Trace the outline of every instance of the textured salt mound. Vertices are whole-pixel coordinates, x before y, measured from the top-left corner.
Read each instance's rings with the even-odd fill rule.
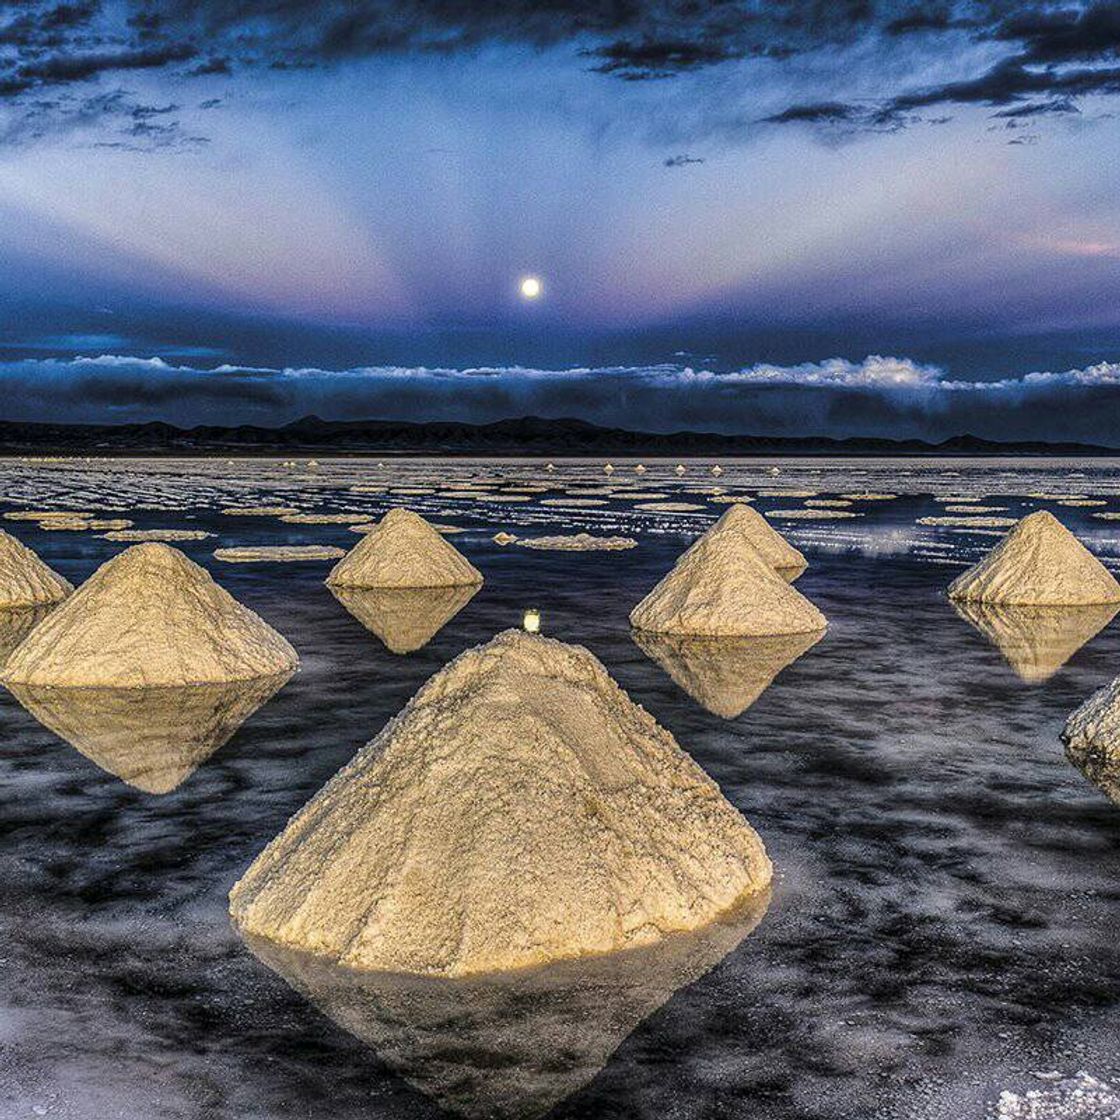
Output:
[[[299,660],[290,643],[213,581],[208,572],[177,550],[162,544],[145,544],[125,550],[102,566],[70,597],[53,611],[13,654],[0,678],[7,684],[79,687],[138,687],[238,681],[293,671]]]
[[[678,686],[708,711],[725,719],[734,719],[752,705],[782,671],[823,638],[823,632],[756,638],[700,638],[633,631],[632,637],[643,653],[658,664]]]
[[[350,967],[450,977],[493,972],[652,944],[673,933],[702,927],[769,884],[772,866],[756,833],[669,734],[619,688],[596,659],[584,649],[511,629],[460,656],[429,681],[398,716],[307,804],[257,859],[231,892],[232,919],[245,934],[325,956]]]
[[[449,979],[348,969],[308,954],[281,949],[257,938],[246,938],[249,949],[334,1022],[369,1046],[407,1081],[449,1110],[468,1117],[529,1119],[541,1116],[596,1076],[626,1036],[676,992],[709,971],[751,933],[765,914],[770,894],[765,890],[725,917],[695,932],[671,936],[650,947],[477,977]]]
[[[629,617],[633,628],[654,632],[714,637],[740,637],[806,633],[824,630],[828,624],[819,610],[789,584],[755,551],[747,546],[701,540],[679,559],[673,569],[634,609]]]
[[[215,536],[215,533],[203,530],[185,529],[154,529],[126,529],[107,532],[103,534],[103,539],[119,542],[175,542],[204,539]]]
[[[599,537],[584,533],[571,535],[560,535],[518,539],[515,543],[521,547],[538,550],[583,551],[616,550],[626,550],[636,547],[638,542],[630,537]]]
[[[412,511],[398,507],[388,511],[377,525],[330,572],[326,581],[330,586],[373,588],[426,588],[482,584],[482,574],[430,524]]]
[[[53,608],[52,604],[45,606],[0,609],[0,670],[2,670],[13,652],[26,638],[38,623],[44,619]]]
[[[1069,717],[1061,735],[1068,756],[1090,779],[1103,788],[1115,800],[1120,801],[1120,677],[1098,691]]]
[[[277,675],[230,683],[142,688],[67,688],[9,685],[12,694],[35,718],[102,769],[146,793],[163,794],[172,791],[233,736],[242,723],[290,679],[290,672]]]
[[[1040,683],[1050,678],[1084,645],[1099,633],[1120,610],[1120,604],[1101,604],[1075,607],[1027,606],[954,600],[953,605],[958,614],[994,644],[1017,675],[1027,683]]]
[[[1085,605],[1120,602],[1120,585],[1100,562],[1048,511],[1038,511],[1023,519],[1011,529],[982,561],[952,582],[948,590],[949,598],[1026,605]]]
[[[330,587],[332,594],[359,622],[378,637],[391,652],[399,654],[410,653],[425,646],[477,593],[479,584],[435,588],[373,589]]]
[[[313,545],[303,546],[246,546],[215,549],[213,555],[216,560],[231,563],[320,561],[338,559],[346,555],[345,550],[335,546]]]
[[[768,564],[791,580],[808,566],[804,555],[795,548],[754,509],[736,504],[727,509],[701,539],[711,542],[726,536],[731,540],[752,546]]]
[[[0,530],[0,609],[41,606],[60,601],[73,591],[72,585],[46,565],[34,552],[8,533]]]

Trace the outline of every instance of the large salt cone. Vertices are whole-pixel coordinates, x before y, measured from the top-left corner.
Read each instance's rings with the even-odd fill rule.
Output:
[[[289,642],[212,580],[208,572],[177,550],[161,543],[146,543],[129,548],[100,567],[75,593],[51,612],[13,653],[0,676],[4,683],[64,687],[140,687],[228,682],[292,672],[299,658]]]
[[[330,587],[332,594],[359,622],[378,637],[391,652],[398,654],[411,653],[425,646],[478,592],[479,584],[454,587],[387,589]]]
[[[1034,606],[1069,606],[1120,603],[1120,584],[1101,563],[1060,521],[1047,511],[1038,511],[1020,520],[980,562],[956,578],[947,591],[951,599]]]
[[[815,606],[782,578],[752,545],[735,533],[711,534],[698,541],[680,557],[674,567],[633,610],[629,618],[633,628],[649,632],[707,637],[754,637],[821,632],[827,627],[827,620]]]
[[[52,605],[30,608],[18,608],[0,609],[0,671],[2,671],[13,652],[27,637],[36,625],[50,613]]]
[[[444,1108],[470,1118],[500,1117],[533,1120],[587,1084],[602,1069],[625,1038],[681,988],[696,981],[732,952],[760,923],[769,902],[768,889],[700,931],[671,936],[650,947],[483,976],[454,979],[354,970],[256,938],[246,938],[250,950],[339,1026],[373,1048],[384,1062]]]
[[[759,513],[749,505],[737,503],[729,505],[722,515],[692,547],[704,541],[711,542],[724,537],[741,540],[752,546],[763,558],[773,568],[789,582],[796,580],[806,569],[807,561],[803,554],[795,548]],[[681,559],[689,554],[686,550]]]
[[[146,793],[165,794],[176,788],[235,734],[239,727],[290,679],[290,673],[228,683],[140,688],[65,688],[9,684],[11,693],[35,718],[102,769]]]
[[[823,632],[754,638],[700,638],[632,631],[631,636],[642,652],[661,667],[675,683],[705,709],[725,719],[735,719],[752,705],[781,672],[822,639]]]
[[[316,795],[261,854],[231,892],[231,915],[244,934],[324,956],[350,967],[452,977],[514,969],[652,944],[669,935],[705,926],[769,884],[772,870],[760,838],[666,730],[627,697],[588,650],[512,629],[461,655],[430,680],[395,719]]]
[[[1069,760],[1113,800],[1120,804],[1120,676],[1109,685],[1101,689],[1070,715],[1061,735]]]
[[[73,591],[72,585],[43,562],[36,554],[7,532],[0,530],[0,609],[37,607],[58,603]]]
[[[1079,649],[1097,635],[1113,618],[1120,609],[1120,604],[1104,604],[1076,607],[1038,607],[964,601],[952,601],[956,612],[997,647],[1014,672],[1026,683],[1043,683],[1062,668]]]
[[[425,519],[410,510],[398,507],[388,511],[374,529],[363,537],[353,549],[335,565],[325,581],[332,587],[382,588],[434,588],[482,584],[482,574]]]

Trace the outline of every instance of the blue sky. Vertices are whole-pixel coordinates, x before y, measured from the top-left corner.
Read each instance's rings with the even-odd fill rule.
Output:
[[[482,416],[467,381],[433,384],[418,368],[518,370],[599,369],[610,392],[657,393],[676,420],[710,424],[700,371],[727,378],[769,364],[822,407],[791,406],[787,422],[843,431],[907,426],[898,387],[885,413],[823,407],[838,386],[806,382],[804,369],[837,358],[860,370],[877,353],[937,370],[937,380],[992,381],[1049,372],[1072,417],[1061,439],[1119,417],[1108,388],[1066,375],[1116,360],[1120,303],[1120,5],[902,5],[786,3],[440,4],[84,0],[68,3],[23,0],[0,9],[0,377],[42,388],[6,410],[56,417],[288,419],[305,406],[348,416],[386,410],[381,392],[355,393],[356,371],[414,369],[411,409]],[[279,371],[277,402],[220,390],[208,405],[114,382],[123,397],[85,390],[92,369],[79,361],[104,355],[160,361],[202,375],[225,366]],[[524,378],[504,408],[583,409],[591,419],[618,420],[630,407],[543,394],[541,379]],[[293,392],[283,369],[351,371],[345,392]],[[782,418],[724,399],[714,418],[743,430]],[[1000,432],[999,410],[954,404],[950,423]],[[545,295],[531,304],[517,296],[525,274],[541,276]],[[673,394],[645,370],[676,370]],[[917,428],[940,431],[925,404]]]

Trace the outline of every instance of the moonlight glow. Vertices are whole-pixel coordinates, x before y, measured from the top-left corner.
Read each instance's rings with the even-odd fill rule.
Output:
[[[542,285],[539,278],[533,276],[529,276],[522,279],[520,283],[520,293],[523,299],[530,300],[535,300],[540,297],[542,290]]]

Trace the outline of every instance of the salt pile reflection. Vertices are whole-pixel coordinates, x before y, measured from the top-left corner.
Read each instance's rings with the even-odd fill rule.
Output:
[[[425,646],[477,593],[481,585],[473,584],[448,587],[392,589],[376,588],[353,588],[328,585],[330,591],[348,612],[380,639],[391,652],[398,654],[411,653]]]
[[[351,970],[310,954],[289,951],[257,938],[243,938],[253,954],[338,1025],[370,1047],[403,1078],[447,1109],[470,1118],[494,1116],[522,1120],[541,1116],[590,1081],[637,1026],[685,986],[696,981],[729,955],[760,923],[768,907],[771,895],[766,890],[731,914],[697,932],[670,937],[652,947],[455,980],[408,974]]]
[[[166,794],[177,787],[234,735],[238,728],[291,678],[290,672],[246,681],[211,684],[141,688],[68,688],[10,684],[6,687],[32,716],[102,769],[148,794]]]
[[[823,631],[798,634],[751,638],[703,638],[632,631],[631,636],[642,652],[663,669],[673,682],[707,710],[725,719],[734,719],[750,707],[773,682],[777,675],[819,642],[824,635]]]
[[[1111,621],[1120,608],[1117,603],[1075,607],[1027,606],[950,600],[958,615],[975,628],[997,647],[1009,665],[1024,682],[1034,684],[1046,681],[1065,665],[1081,647],[1090,641]]]

